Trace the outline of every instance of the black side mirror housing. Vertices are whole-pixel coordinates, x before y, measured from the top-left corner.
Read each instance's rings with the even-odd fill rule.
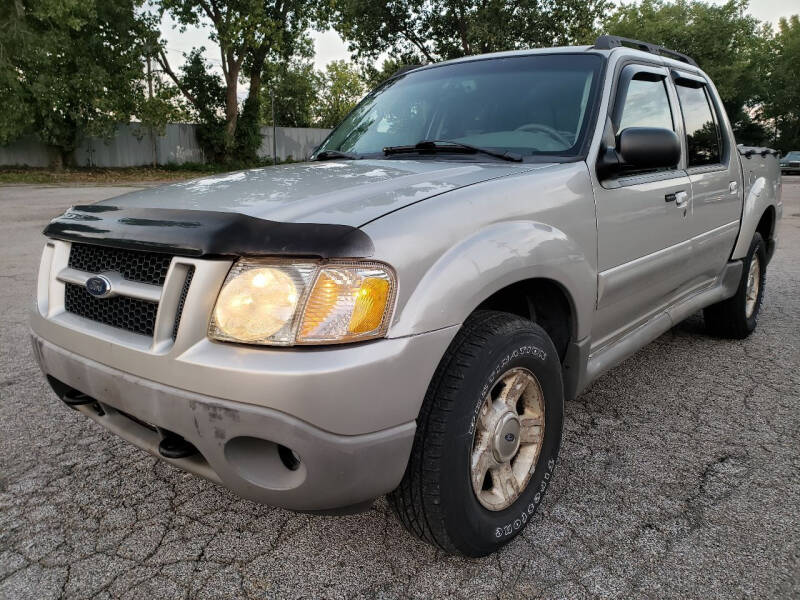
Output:
[[[637,127],[631,127],[623,130],[616,137],[615,146],[602,148],[597,163],[598,176],[602,179],[624,170],[639,170],[674,167],[679,162],[681,150],[679,137],[671,130],[659,128]]]
[[[616,148],[623,164],[639,169],[675,167],[680,159],[680,142],[677,135],[672,130],[657,128],[633,127],[625,129],[618,134],[616,141]]]

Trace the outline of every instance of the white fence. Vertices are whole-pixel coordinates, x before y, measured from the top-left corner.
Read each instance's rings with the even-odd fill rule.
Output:
[[[115,167],[127,167],[151,165],[155,156],[157,164],[181,164],[189,162],[205,163],[205,156],[195,136],[196,124],[168,124],[164,136],[156,137],[155,142],[146,129],[133,123],[119,126],[115,136],[108,141],[96,138],[85,138],[74,151],[71,163],[80,166]],[[300,160],[307,158],[329,133],[330,129],[312,128],[293,128],[277,127],[276,132],[278,158]],[[0,149],[0,166],[17,166],[46,167],[53,163],[54,151],[35,138],[27,137]],[[261,158],[273,158],[272,127],[261,127],[262,143],[258,151]]]

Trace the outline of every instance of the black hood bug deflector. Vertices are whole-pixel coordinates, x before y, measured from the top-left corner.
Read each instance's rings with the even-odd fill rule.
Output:
[[[209,256],[310,256],[323,258],[368,257],[374,253],[374,247],[368,235],[359,229],[346,225],[306,223],[287,223],[267,220],[237,213],[212,211],[153,208],[122,208],[109,205],[76,205],[50,222],[43,232],[47,237],[126,249],[159,252],[192,257]]]

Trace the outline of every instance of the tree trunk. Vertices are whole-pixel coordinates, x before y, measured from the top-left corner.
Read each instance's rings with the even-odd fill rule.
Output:
[[[53,146],[49,146],[49,152],[51,159],[51,168],[57,171],[63,171],[65,167],[69,165],[70,156],[72,151],[68,150],[61,146],[51,145]]]
[[[64,167],[64,157],[62,152],[60,148],[55,148],[55,150],[52,154],[52,158],[51,165],[54,170],[59,171],[63,171]]]
[[[152,150],[152,165],[154,169],[158,167],[157,137],[156,137],[154,128],[151,127],[149,132],[151,140]]]
[[[225,137],[225,142],[228,154],[233,149],[238,117],[238,85],[239,67],[234,68],[230,68],[226,74],[226,101],[225,112],[226,116]]]
[[[233,81],[228,82],[226,94],[226,125],[225,129],[226,133],[226,146],[232,147],[236,129],[238,114],[237,82],[234,77]]]

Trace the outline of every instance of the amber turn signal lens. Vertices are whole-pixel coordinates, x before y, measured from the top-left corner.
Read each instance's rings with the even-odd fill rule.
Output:
[[[350,333],[365,333],[377,329],[382,321],[389,296],[390,285],[388,280],[376,278],[365,278],[356,294],[355,304],[348,328]]]
[[[305,307],[303,319],[298,336],[299,343],[354,341],[382,335],[388,326],[388,314],[393,296],[393,278],[384,268],[370,267],[328,266],[321,270],[312,289]]]

